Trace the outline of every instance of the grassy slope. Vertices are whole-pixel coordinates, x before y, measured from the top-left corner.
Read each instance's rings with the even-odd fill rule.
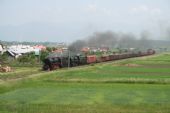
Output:
[[[0,79],[4,81],[12,79],[17,79],[21,78],[26,77],[33,74],[40,73],[40,69],[37,67],[32,67],[34,68],[30,67],[14,67],[16,68],[12,68],[12,72],[4,73],[0,73]]]
[[[9,113],[13,112],[28,113],[53,113],[57,112],[66,113],[98,113],[109,112],[134,113],[145,112],[156,113],[154,112],[166,113],[170,112],[170,81],[169,83],[170,75],[170,55],[164,54],[156,57],[151,58],[147,59],[143,58],[126,60],[117,62],[118,63],[113,62],[98,64],[96,65],[70,69],[69,70],[65,69],[48,73],[43,73],[36,77],[22,80],[18,81],[11,81],[0,85],[0,108],[1,112],[5,112]],[[129,63],[134,64],[138,64],[141,66],[133,67],[128,67],[124,65]],[[15,79],[15,76],[20,76],[19,72],[18,75],[12,75]]]

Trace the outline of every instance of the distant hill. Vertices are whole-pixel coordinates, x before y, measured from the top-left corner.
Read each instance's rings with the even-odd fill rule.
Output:
[[[67,46],[66,43],[62,42],[24,42],[12,41],[8,42],[10,41],[0,41],[0,43],[7,46],[10,45],[16,45],[20,44],[27,45],[43,45],[48,47],[52,47],[65,46],[63,47]]]
[[[62,42],[25,42],[11,41],[12,42],[6,41],[0,41],[0,44],[7,45],[15,45],[19,44],[30,45],[43,45],[49,47],[56,47],[63,46],[61,47],[65,46],[64,47],[68,46],[66,43]],[[170,50],[170,39],[169,41],[167,40],[148,40],[148,42],[149,42],[151,47],[156,48],[169,48]]]
[[[167,40],[150,40],[152,46],[155,47],[168,47],[169,49],[170,45],[170,39],[169,41]]]

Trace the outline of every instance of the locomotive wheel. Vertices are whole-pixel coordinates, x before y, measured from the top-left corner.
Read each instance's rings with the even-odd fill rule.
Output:
[[[50,69],[48,65],[44,65],[43,68],[43,70],[47,71],[51,70]]]
[[[59,65],[53,65],[51,70],[55,70],[60,68]]]

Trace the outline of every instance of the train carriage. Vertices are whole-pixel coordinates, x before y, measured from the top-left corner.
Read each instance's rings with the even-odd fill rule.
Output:
[[[94,63],[105,62],[115,60],[125,59],[128,58],[139,57],[144,56],[151,55],[155,54],[155,51],[151,49],[147,49],[149,50],[143,52],[141,51],[132,52],[117,54],[109,55],[105,55],[98,57],[95,55],[91,55],[75,54],[70,54],[67,52],[68,53],[58,54],[53,54],[48,56],[44,61],[43,71],[44,70],[54,70],[60,68],[66,67],[70,66],[68,67],[73,67],[81,65],[91,64]]]

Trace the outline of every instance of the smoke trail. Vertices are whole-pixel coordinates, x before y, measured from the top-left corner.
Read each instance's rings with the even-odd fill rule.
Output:
[[[86,44],[86,41],[82,40],[77,40],[74,42],[70,45],[69,45],[68,49],[71,51],[76,51],[74,52],[79,51],[88,44]]]
[[[112,48],[132,48],[145,49],[150,48],[152,47],[151,42],[149,39],[150,35],[151,34],[147,31],[143,31],[140,36],[140,38],[136,38],[138,37],[131,33],[120,33],[109,31],[105,31],[107,32],[96,32],[92,34],[92,35],[88,37],[83,40],[78,40],[72,43],[69,47],[70,50],[73,51],[79,51],[81,48],[86,47],[93,47],[98,48],[103,47],[107,47],[111,49]]]

